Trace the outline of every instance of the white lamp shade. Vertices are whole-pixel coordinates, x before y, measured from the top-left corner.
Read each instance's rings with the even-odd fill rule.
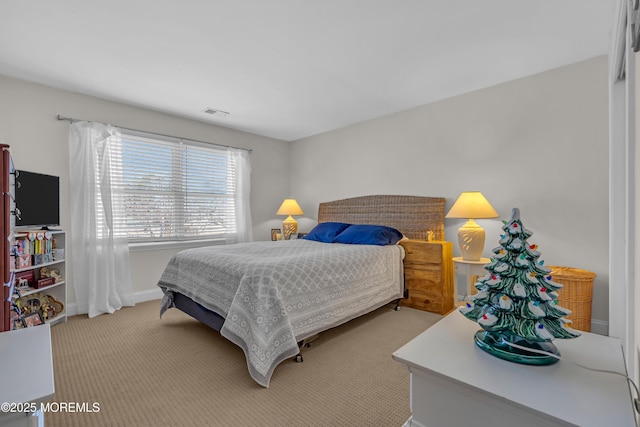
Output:
[[[477,191],[473,191],[469,192],[462,192],[454,204],[446,215],[446,218],[461,218],[472,219],[497,218],[499,215],[490,204],[481,192]]]

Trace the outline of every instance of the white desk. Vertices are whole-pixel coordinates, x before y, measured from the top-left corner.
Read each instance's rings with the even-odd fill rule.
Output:
[[[552,426],[613,427],[636,427],[629,386],[626,379],[621,376],[590,371],[574,365],[570,361],[594,368],[626,373],[621,346],[617,339],[584,332],[580,338],[554,341],[564,359],[552,365],[544,366],[531,366],[514,363],[494,357],[475,346],[473,336],[480,326],[466,318],[456,310],[394,353],[393,358],[407,366],[411,374],[411,419],[404,425],[416,427],[442,427],[453,426],[496,427],[507,426],[530,427]]]
[[[455,293],[457,296],[457,301],[455,301],[455,305],[459,305],[465,296],[469,296],[475,293],[473,286],[475,282],[475,278],[478,276],[483,276],[487,273],[484,266],[492,261],[488,258],[481,258],[477,261],[469,261],[465,260],[461,257],[453,257],[454,267],[454,273]],[[459,273],[465,276],[465,289],[461,291],[459,284],[458,277]]]
[[[0,403],[35,403],[39,409],[39,404],[53,399],[55,393],[53,371],[50,328],[49,324],[7,332],[0,333],[0,359],[2,363],[0,367]],[[43,425],[41,413],[12,413],[0,412],[0,426],[24,426]]]

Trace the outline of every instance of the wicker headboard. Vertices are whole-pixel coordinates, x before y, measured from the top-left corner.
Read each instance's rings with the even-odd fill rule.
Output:
[[[335,221],[356,224],[373,224],[389,226],[398,229],[406,238],[421,240],[427,240],[428,231],[433,231],[435,240],[444,240],[444,214],[445,198],[435,197],[407,196],[397,195],[371,195],[320,203],[318,214],[318,222]]]

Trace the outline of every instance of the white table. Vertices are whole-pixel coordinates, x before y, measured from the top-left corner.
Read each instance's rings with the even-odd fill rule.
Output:
[[[45,324],[38,326],[0,333],[0,359],[2,363],[0,367],[0,404],[5,402],[25,404],[34,403],[39,408],[40,404],[53,399],[55,393],[51,345],[50,324]],[[43,425],[43,418],[41,412],[29,413],[0,412],[0,426],[5,427]]]
[[[393,358],[407,366],[411,374],[411,417],[405,425],[415,427],[443,427],[452,426],[497,427],[506,426],[529,427],[553,426],[636,427],[629,386],[625,378],[618,375],[589,371],[569,362],[573,362],[598,369],[611,370],[626,374],[620,342],[614,338],[583,332],[580,338],[554,341],[564,359],[549,366],[533,366],[518,364],[494,357],[476,346],[473,337],[479,326],[455,310],[436,324],[395,352]]]
[[[492,261],[488,258],[480,258],[480,260],[472,261],[465,260],[461,257],[453,257],[454,267],[454,273],[455,293],[457,296],[457,301],[454,301],[456,305],[460,305],[465,296],[469,296],[475,293],[473,286],[475,282],[475,278],[479,276],[484,276],[486,273],[484,266]],[[465,276],[465,288],[462,293],[459,284],[458,277],[459,273]]]

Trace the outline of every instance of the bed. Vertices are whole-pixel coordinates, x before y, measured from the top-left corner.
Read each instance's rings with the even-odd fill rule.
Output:
[[[265,241],[190,249],[179,252],[171,259],[158,283],[164,294],[160,315],[173,306],[206,324],[243,349],[251,377],[260,385],[268,387],[272,373],[278,364],[299,354],[301,341],[402,298],[404,293],[403,247],[398,244],[383,245],[328,243],[302,239],[284,241]],[[444,197],[386,196],[366,196],[321,203],[318,212],[318,223],[326,225],[337,222],[352,224],[371,224],[392,227],[410,239],[427,240],[429,234],[442,241],[444,234]]]

